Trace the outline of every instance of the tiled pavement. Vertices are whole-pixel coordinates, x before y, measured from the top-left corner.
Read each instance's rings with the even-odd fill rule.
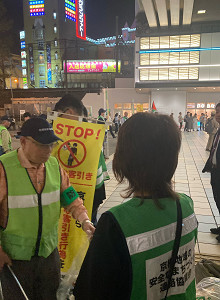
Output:
[[[198,231],[198,239],[196,247],[196,259],[201,258],[200,253],[204,257],[210,257],[215,260],[220,260],[220,245],[215,238],[216,236],[210,233],[209,229],[213,227],[220,226],[220,217],[214,200],[210,183],[210,174],[201,172],[208,157],[209,153],[205,151],[208,135],[203,132],[184,132],[182,135],[182,145],[179,157],[178,166],[174,176],[174,186],[176,191],[184,193],[190,196],[194,202],[195,211],[199,224]],[[112,172],[112,164],[113,154],[107,162],[110,178],[110,179],[106,184],[106,192],[107,198],[106,200],[99,209],[99,216],[108,209],[125,201],[120,195],[127,184],[118,184]]]

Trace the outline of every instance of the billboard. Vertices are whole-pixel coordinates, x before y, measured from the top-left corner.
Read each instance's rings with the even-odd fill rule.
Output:
[[[85,0],[76,0],[76,36],[81,39],[86,40],[86,24],[85,7]]]
[[[67,61],[67,69],[64,61],[64,70],[68,73],[115,73],[116,71],[116,60],[84,60],[86,61],[78,60],[71,60]],[[121,65],[121,61],[119,61],[118,64],[118,70],[120,73]]]
[[[76,22],[76,9],[75,0],[65,0],[65,17],[75,22]]]
[[[30,16],[41,16],[45,14],[44,11],[44,0],[40,0],[36,1],[29,1],[30,11]]]
[[[51,62],[51,44],[48,42],[46,46],[47,56],[47,70],[48,84],[51,84],[52,82],[52,77]]]

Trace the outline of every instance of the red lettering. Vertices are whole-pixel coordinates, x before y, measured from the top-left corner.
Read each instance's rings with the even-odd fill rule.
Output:
[[[56,128],[59,130],[55,130],[55,133],[58,134],[63,134],[63,129],[64,125],[62,124],[57,124]]]
[[[64,126],[69,129],[67,131],[67,136],[71,135],[70,134],[71,129],[74,129],[75,126],[67,125]]]
[[[92,136],[94,133],[93,129],[91,129],[87,128],[85,131],[84,139],[85,138],[86,140],[87,136]]]
[[[74,135],[79,138],[80,137],[82,137],[84,133],[84,129],[80,127],[77,127],[74,132]],[[80,131],[80,133],[77,133],[77,131]]]

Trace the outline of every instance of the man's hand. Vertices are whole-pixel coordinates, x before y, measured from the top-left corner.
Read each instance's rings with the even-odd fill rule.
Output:
[[[0,247],[0,272],[1,272],[5,264],[10,265],[11,267],[12,263],[11,260],[8,256],[3,250],[1,246]]]
[[[95,228],[93,224],[90,220],[87,219],[83,221],[82,224],[82,229],[84,230],[88,237],[89,241],[91,240],[95,231]]]

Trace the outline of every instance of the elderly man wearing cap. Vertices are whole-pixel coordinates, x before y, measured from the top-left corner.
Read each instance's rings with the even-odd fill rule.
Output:
[[[53,146],[59,139],[54,133],[49,123],[45,120],[41,118],[34,118],[25,122],[21,130],[21,147],[17,151],[13,151],[5,155],[0,158],[0,229],[0,264],[1,280],[5,299],[21,299],[22,297],[7,269],[6,264],[12,265],[13,270],[18,278],[29,299],[56,300],[56,292],[60,279],[60,267],[59,256],[57,248],[58,240],[58,224],[61,206],[65,208],[71,215],[81,223],[84,231],[88,233],[94,233],[94,228],[88,217],[83,202],[69,182],[68,177],[64,170],[60,167],[56,158],[50,156]]]
[[[10,127],[11,123],[11,121],[9,117],[8,116],[4,116],[1,118],[0,133],[0,157],[3,154],[7,153],[11,151],[12,151],[11,140],[11,136],[7,129]]]

